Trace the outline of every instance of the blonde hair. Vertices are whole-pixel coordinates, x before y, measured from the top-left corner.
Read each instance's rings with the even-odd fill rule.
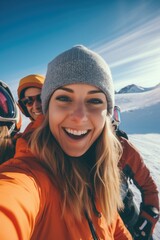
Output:
[[[123,206],[120,194],[120,173],[117,165],[121,155],[122,150],[119,142],[113,133],[109,117],[107,117],[106,123],[102,133],[90,149],[90,153],[85,160],[77,158],[73,160],[63,152],[59,145],[56,141],[50,130],[48,120],[48,110],[45,119],[42,125],[34,131],[30,139],[29,144],[32,151],[38,160],[48,168],[54,183],[58,187],[63,200],[62,206],[64,211],[71,210],[74,216],[77,220],[81,220],[81,217],[84,212],[87,212],[88,216],[91,217],[92,213],[96,213],[96,203],[98,202],[100,209],[106,218],[109,225],[113,221],[117,210]]]
[[[0,126],[0,164],[1,164],[7,160],[13,157],[15,152],[15,143],[13,139],[13,137],[12,139],[9,133],[8,128],[7,126]]]

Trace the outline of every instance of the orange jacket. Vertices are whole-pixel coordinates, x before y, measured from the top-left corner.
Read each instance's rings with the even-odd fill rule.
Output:
[[[0,239],[11,240],[9,239],[16,240],[45,240],[43,239],[52,240],[89,240],[93,239],[86,219],[85,218],[80,222],[76,222],[71,212],[69,212],[62,217],[61,203],[63,200],[61,198],[57,188],[53,184],[46,169],[38,162],[36,160],[27,147],[24,139],[20,137],[19,141],[20,150],[17,145],[17,152],[14,159],[9,160],[0,166]],[[106,221],[103,215],[99,218],[93,216],[92,222],[100,239],[107,240],[113,239],[122,240],[128,240],[133,239],[125,227],[117,212],[115,220],[111,226],[107,227]]]

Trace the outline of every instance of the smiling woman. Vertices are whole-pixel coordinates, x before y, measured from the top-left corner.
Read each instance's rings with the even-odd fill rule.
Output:
[[[0,238],[7,239],[9,229],[13,232],[13,239],[34,239],[32,240],[42,239],[53,240],[51,239],[71,240],[78,239],[87,240],[92,239],[96,240],[101,239],[106,240],[117,239],[130,240],[132,237],[124,225],[118,213],[118,209],[121,209],[123,205],[120,194],[120,173],[118,167],[118,161],[120,158],[122,150],[120,143],[115,136],[111,124],[111,116],[114,104],[114,91],[111,73],[109,68],[105,61],[99,55],[83,46],[76,46],[59,55],[49,64],[45,81],[42,90],[42,106],[44,118],[39,127],[33,133],[29,141],[22,139],[23,147],[23,153],[20,146],[14,159],[5,164],[0,170],[2,174],[0,181],[0,195],[3,190],[3,199],[0,198],[0,207],[2,210],[0,216],[0,221],[4,224],[0,233]],[[13,218],[10,218],[8,212],[12,212]],[[9,192],[12,197],[7,202]],[[10,179],[11,178],[16,180],[12,180],[13,188]]]
[[[73,84],[69,85],[65,85],[65,88],[61,88],[56,90],[53,94],[50,100],[49,107],[49,121],[50,129],[52,133],[66,154],[70,156],[81,156],[86,152],[101,133],[104,127],[106,119],[107,111],[107,100],[105,94],[97,88],[93,86],[84,84]],[[55,111],[51,111],[52,108]]]
[[[44,81],[44,76],[37,74],[30,74],[32,75],[28,75],[21,79],[20,78],[19,85],[17,90],[18,96],[18,103],[20,108],[22,112],[25,116],[30,118],[31,122],[32,121],[36,120],[38,116],[42,114],[41,98],[40,97],[41,91]]]

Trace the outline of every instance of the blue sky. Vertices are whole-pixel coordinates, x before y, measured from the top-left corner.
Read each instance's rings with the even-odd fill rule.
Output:
[[[160,82],[160,0],[84,0],[78,1],[64,0],[33,0],[24,1],[20,0],[2,0],[0,3],[0,80],[4,81],[16,90],[19,80],[26,75],[34,73],[46,74],[47,64],[58,54],[74,45],[83,44],[102,55],[110,65],[116,90],[127,85],[132,83],[146,87],[154,86]]]

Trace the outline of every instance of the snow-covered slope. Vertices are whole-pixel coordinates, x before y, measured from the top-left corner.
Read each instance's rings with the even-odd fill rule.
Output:
[[[126,131],[130,134],[139,133],[139,134],[152,133],[160,133],[160,86],[157,86],[156,88],[149,91],[140,93],[120,94],[116,94],[116,105],[119,105],[121,109],[121,128]]]
[[[147,107],[154,105],[158,103],[160,103],[160,85],[156,86],[158,87],[152,89],[149,91],[147,91],[139,93],[134,93],[124,94],[126,93],[120,94],[116,94],[115,96],[116,104],[120,106],[122,112],[137,109]]]

